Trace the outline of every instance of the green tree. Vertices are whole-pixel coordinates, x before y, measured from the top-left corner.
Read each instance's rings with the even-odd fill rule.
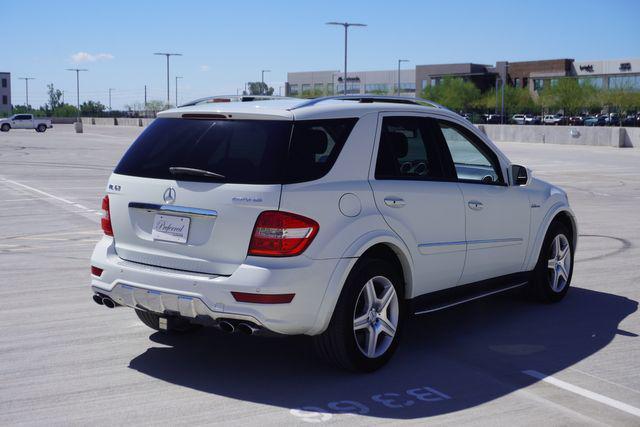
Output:
[[[260,82],[248,82],[249,94],[252,95],[273,95],[274,91],[274,87],[269,87],[266,83]]]
[[[481,96],[480,90],[471,82],[459,78],[447,76],[442,79],[438,84],[426,87],[423,92],[423,97],[443,105],[455,111],[468,111],[472,106]]]
[[[45,106],[49,111],[53,111],[62,105],[61,99],[63,95],[61,90],[55,89],[52,83],[47,85],[49,101],[47,105]]]
[[[579,113],[583,110],[602,105],[598,100],[598,91],[595,87],[588,83],[581,84],[576,78],[560,78],[557,83],[549,86],[540,91],[539,98],[539,103],[551,109],[559,110],[562,109],[566,115],[570,115]]]
[[[80,107],[81,114],[86,116],[99,115],[103,113],[107,107],[98,101],[94,101],[90,100],[81,104]]]
[[[67,104],[62,104],[52,111],[52,116],[57,117],[76,117],[77,115],[77,108],[74,106]]]

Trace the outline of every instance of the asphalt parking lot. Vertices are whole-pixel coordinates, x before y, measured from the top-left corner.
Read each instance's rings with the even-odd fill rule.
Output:
[[[316,359],[306,337],[268,339],[203,330],[187,337],[166,336],[144,327],[131,310],[104,308],[93,303],[89,286],[89,256],[100,235],[100,200],[112,168],[140,128],[86,126],[84,134],[74,134],[72,126],[59,125],[45,133],[15,131],[0,134],[0,425],[31,424],[63,425],[152,424],[196,424],[278,425],[307,423],[365,425],[409,423],[520,425],[596,424],[636,425],[640,423],[640,319],[637,310],[640,287],[640,149],[509,143],[499,144],[512,160],[533,168],[535,175],[565,187],[578,218],[580,236],[571,291],[561,304],[537,305],[508,294],[419,318],[406,330],[400,349],[388,367],[369,375],[355,375],[335,370]]]

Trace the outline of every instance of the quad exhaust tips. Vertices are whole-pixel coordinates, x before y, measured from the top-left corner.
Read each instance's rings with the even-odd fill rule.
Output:
[[[237,327],[237,330],[242,333],[249,335],[253,335],[255,333],[259,331],[260,330],[256,327],[250,324],[246,323],[239,323]]]
[[[227,321],[220,321],[218,324],[219,328],[224,332],[229,333],[233,333],[235,330],[235,326],[231,323]]]
[[[110,298],[108,297],[103,296],[99,294],[94,294],[92,298],[95,303],[99,305],[103,305],[106,307],[111,308],[115,308],[118,304]]]
[[[252,335],[260,332],[260,328],[253,324],[244,322],[240,322],[232,320],[220,320],[217,326],[224,332],[228,333],[239,332],[248,335]]]

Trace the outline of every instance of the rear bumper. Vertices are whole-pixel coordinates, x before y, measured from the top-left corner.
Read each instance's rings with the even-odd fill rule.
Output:
[[[337,259],[313,260],[304,256],[281,258],[248,257],[231,276],[219,276],[187,272],[145,265],[123,260],[116,254],[112,238],[106,236],[96,245],[90,264],[104,270],[100,277],[92,276],[91,285],[93,291],[108,296],[119,304],[133,308],[138,307],[159,313],[177,313],[188,318],[206,316],[212,319],[235,319],[249,321],[280,334],[294,334],[317,333],[317,322],[324,324],[326,320],[317,318],[333,273],[341,262]],[[260,304],[235,302],[231,291],[270,294],[296,293],[294,299],[288,304]]]

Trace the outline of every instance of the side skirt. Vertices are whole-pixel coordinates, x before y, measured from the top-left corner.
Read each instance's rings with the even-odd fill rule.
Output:
[[[522,272],[454,287],[419,296],[410,300],[411,311],[416,315],[426,314],[441,310],[478,299],[524,286],[528,284],[531,272]]]

